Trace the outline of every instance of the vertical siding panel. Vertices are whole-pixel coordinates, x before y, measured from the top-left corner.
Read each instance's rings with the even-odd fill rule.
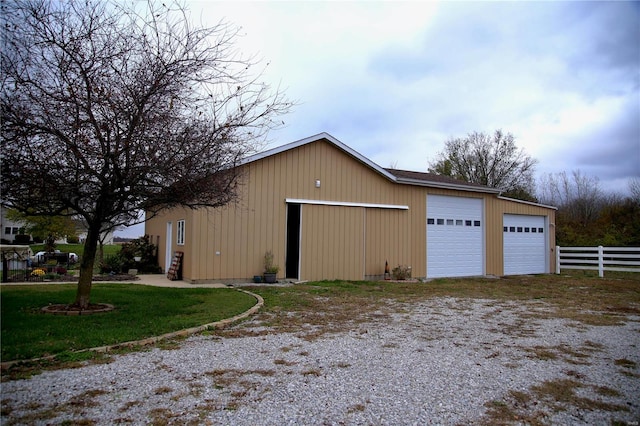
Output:
[[[250,240],[249,249],[249,256],[243,260],[249,265],[249,270],[254,274],[262,272],[262,262],[260,256],[262,249],[262,243],[260,239],[260,229],[258,205],[259,197],[258,190],[259,180],[257,176],[256,163],[249,165],[250,169],[249,180],[248,184],[249,198],[247,204],[247,213],[249,216],[249,236]]]
[[[317,226],[310,226],[315,223],[315,211],[312,206],[306,205],[304,208],[304,214],[303,221],[304,227],[302,239],[304,250],[302,254],[301,254],[304,265],[305,275],[301,275],[306,279],[311,279],[315,273],[314,267],[319,261],[316,254],[312,251],[312,244],[319,244],[317,233]]]
[[[209,209],[200,209],[193,212],[193,227],[192,236],[197,240],[197,244],[189,244],[185,241],[186,244],[191,246],[193,255],[191,256],[199,263],[192,266],[195,271],[197,267],[197,273],[194,273],[192,279],[203,279],[209,276],[209,274],[207,258],[210,252],[207,247],[209,228]]]
[[[208,217],[208,235],[209,235],[206,252],[206,263],[211,266],[206,267],[209,270],[213,270],[212,274],[206,278],[212,277],[215,279],[221,278],[219,259],[215,254],[215,251],[218,245],[218,240],[220,239],[219,228],[219,223],[220,209],[210,209]]]

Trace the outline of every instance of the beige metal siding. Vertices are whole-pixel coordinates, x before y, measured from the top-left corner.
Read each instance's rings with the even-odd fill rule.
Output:
[[[303,204],[301,210],[301,240],[300,279],[327,279],[338,278],[361,279],[366,276],[380,276],[384,271],[384,261],[388,261],[391,269],[401,263],[412,266],[414,277],[425,277],[427,253],[426,193],[481,198],[485,200],[486,274],[503,274],[502,233],[503,213],[547,215],[551,225],[555,222],[555,212],[551,209],[498,199],[496,195],[398,184],[394,183],[330,143],[320,140],[244,165],[239,202],[219,209],[173,210],[148,222],[145,229],[148,234],[160,236],[160,262],[164,262],[164,235],[168,219],[174,223],[173,243],[175,248],[175,221],[185,217],[186,229],[184,277],[187,281],[246,280],[263,272],[263,257],[266,250],[272,250],[282,278],[285,274],[286,226],[286,199],[317,200],[337,202],[401,205],[408,205],[410,210],[392,210],[361,207],[327,206]],[[320,180],[320,187],[316,188],[316,180]],[[555,239],[548,246],[555,247]]]
[[[408,210],[399,210],[368,208],[365,211],[366,230],[365,241],[366,253],[365,274],[368,279],[381,279],[384,275],[385,262],[388,262],[390,270],[399,265],[413,266],[415,260],[411,258],[411,241],[410,214]]]
[[[302,205],[301,258],[300,277],[304,280],[342,279],[355,280],[364,280],[364,208],[353,207],[311,205]]]
[[[170,249],[172,253],[176,251],[181,251],[184,253],[183,272],[184,277],[191,274],[192,261],[196,260],[192,258],[192,233],[194,229],[192,225],[192,218],[193,210],[177,208],[173,209],[147,221],[145,224],[145,233],[149,236],[152,243],[157,245],[158,249],[158,261],[161,268],[166,273],[168,266],[165,261],[167,238],[166,234],[167,222],[172,222],[172,234],[171,238],[172,244]],[[177,223],[180,219],[185,221],[185,245],[177,245]]]

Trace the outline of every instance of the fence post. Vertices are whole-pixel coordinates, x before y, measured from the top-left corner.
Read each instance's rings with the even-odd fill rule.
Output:
[[[603,246],[598,246],[598,265],[599,277],[602,278],[604,277],[604,262],[603,255],[604,249],[603,251]]]
[[[560,274],[560,246],[556,246],[556,253],[555,251],[556,259],[556,274]]]

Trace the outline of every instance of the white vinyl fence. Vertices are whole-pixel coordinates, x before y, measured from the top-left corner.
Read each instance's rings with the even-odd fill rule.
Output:
[[[562,247],[556,246],[556,273],[559,274],[561,269],[598,270],[600,278],[604,276],[604,271],[640,272],[640,247]]]

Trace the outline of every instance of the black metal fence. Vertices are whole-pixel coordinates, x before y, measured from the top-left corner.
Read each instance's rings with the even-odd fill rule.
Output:
[[[67,276],[70,267],[72,263],[68,253],[45,253],[39,256],[32,257],[15,251],[2,251],[2,270],[1,279],[3,283],[18,282],[39,282],[59,280],[62,277]]]

